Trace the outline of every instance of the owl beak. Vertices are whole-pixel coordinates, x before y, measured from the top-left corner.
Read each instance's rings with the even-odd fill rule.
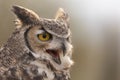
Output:
[[[60,51],[59,50],[55,50],[47,49],[46,52],[52,56],[54,61],[59,64],[61,64],[60,55]]]

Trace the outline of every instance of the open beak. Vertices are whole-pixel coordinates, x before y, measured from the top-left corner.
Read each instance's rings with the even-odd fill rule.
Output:
[[[47,49],[46,52],[52,56],[54,61],[59,64],[61,64],[60,55],[60,51],[59,50]]]

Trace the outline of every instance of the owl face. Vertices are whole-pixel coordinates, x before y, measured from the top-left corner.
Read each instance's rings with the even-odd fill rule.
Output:
[[[49,19],[41,18],[34,12],[28,9],[18,6],[13,6],[13,12],[17,15],[19,22],[18,20],[16,26],[18,23],[20,27],[16,27],[19,29],[25,28],[26,30],[24,34],[26,45],[28,48],[32,53],[35,58],[39,58],[39,59],[51,61],[49,62],[57,68],[60,69],[67,68],[71,66],[73,62],[71,61],[72,47],[70,40],[70,31],[68,23],[68,16],[64,11],[63,9],[59,9],[57,15],[55,19]]]
[[[49,61],[53,61],[57,63],[57,64],[61,64],[62,63],[61,61],[61,57],[64,57],[66,55],[70,55],[69,53],[71,52],[71,48],[72,48],[70,43],[69,42],[67,38],[59,37],[46,31],[45,29],[41,28],[41,26],[33,26],[35,27],[30,27],[32,28],[28,31],[27,36],[27,43],[29,44],[28,46],[31,51],[35,53],[33,54],[37,57],[36,58],[42,57],[40,58],[51,60]]]

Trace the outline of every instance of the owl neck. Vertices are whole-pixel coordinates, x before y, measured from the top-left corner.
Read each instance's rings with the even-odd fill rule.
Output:
[[[52,64],[51,65],[50,61],[44,60],[40,60],[39,59],[32,61],[31,64],[32,65],[36,66],[38,74],[41,74],[39,75],[43,76],[43,80],[70,80],[70,78],[69,69],[65,70],[56,70]],[[44,74],[43,75],[43,73],[44,73]]]
[[[0,51],[0,58],[3,60],[0,60],[0,66],[4,66],[7,67],[17,64],[19,62],[19,58],[25,54],[30,52],[29,51],[27,47],[26,46],[24,38],[24,34],[25,30],[16,29],[12,34],[6,43],[7,44],[4,44]]]

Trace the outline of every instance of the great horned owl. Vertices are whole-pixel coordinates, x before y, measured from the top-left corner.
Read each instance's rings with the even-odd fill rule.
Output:
[[[13,6],[13,7],[12,11],[16,14],[17,18],[17,19],[15,22],[16,26],[15,30],[12,34],[11,36],[6,43],[7,44],[4,44],[0,50],[0,80],[68,80],[70,79],[70,75],[69,70],[73,62],[71,59],[72,53],[71,34],[69,26],[69,22],[68,14],[61,8],[59,9],[55,18],[56,19],[48,19],[39,17],[36,13],[31,10],[28,9],[20,6]]]

